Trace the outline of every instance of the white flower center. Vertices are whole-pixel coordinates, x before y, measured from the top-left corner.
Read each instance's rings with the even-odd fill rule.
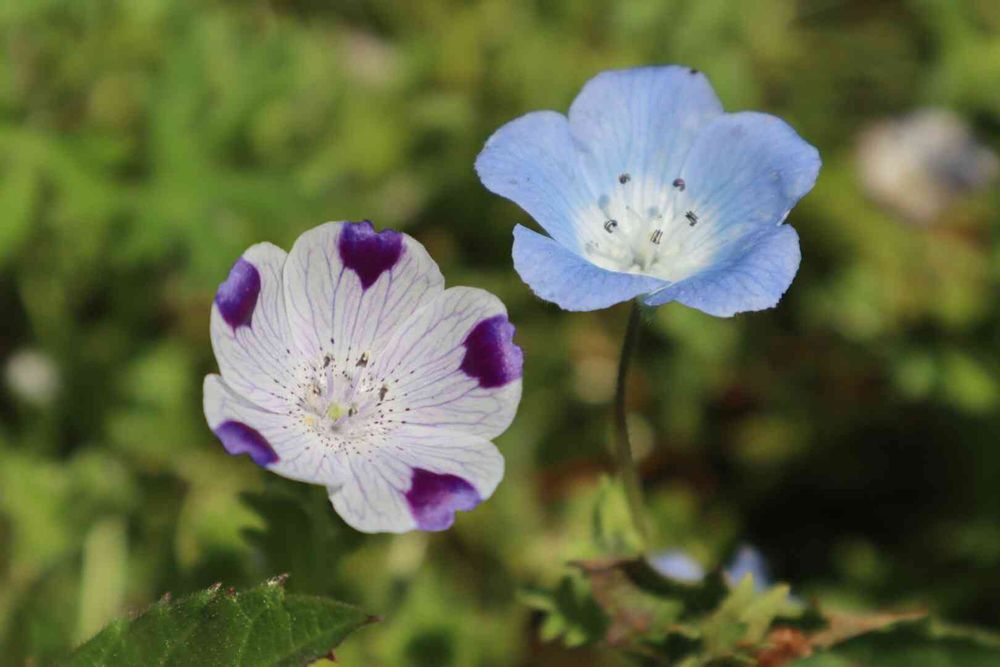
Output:
[[[710,264],[718,245],[712,242],[707,212],[685,208],[678,203],[680,193],[686,189],[686,183],[679,177],[666,189],[658,179],[646,179],[630,173],[621,173],[609,192],[598,197],[597,201],[579,214],[582,222],[580,251],[594,264],[615,271],[649,275],[673,282],[687,278]]]
[[[305,425],[331,443],[340,443],[346,438],[356,439],[385,434],[400,420],[396,414],[402,410],[389,388],[393,381],[380,382],[366,370],[371,360],[371,352],[362,352],[338,359],[331,353],[326,355],[316,364],[300,364],[295,370],[300,380],[292,389],[291,403],[293,412]]]

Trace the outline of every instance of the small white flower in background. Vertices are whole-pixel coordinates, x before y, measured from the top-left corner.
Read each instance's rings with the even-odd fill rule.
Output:
[[[938,109],[922,109],[898,119],[878,122],[861,134],[858,150],[858,167],[864,188],[874,200],[914,223],[928,224],[942,214],[960,195],[983,189],[996,177],[1000,163],[992,150],[976,142],[967,123],[954,112]]]
[[[448,529],[457,510],[468,511],[490,496],[503,476],[504,460],[491,441],[510,425],[521,396],[522,350],[512,342],[514,331],[502,302],[486,291],[464,287],[444,288],[443,276],[422,245],[407,235],[389,230],[376,233],[370,222],[325,224],[300,236],[289,253],[266,242],[250,247],[236,263],[215,297],[211,320],[212,343],[222,375],[209,375],[204,382],[204,408],[209,425],[230,454],[247,454],[258,464],[291,479],[325,485],[335,510],[352,526],[366,533]]]
[[[13,395],[30,404],[43,407],[51,404],[59,390],[60,384],[59,370],[51,357],[44,353],[33,349],[22,349],[13,353],[8,359],[5,370],[6,384]]]

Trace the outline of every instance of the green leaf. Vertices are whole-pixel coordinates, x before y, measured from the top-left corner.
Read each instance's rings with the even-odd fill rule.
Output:
[[[76,651],[67,663],[72,667],[170,665],[201,666],[241,666],[302,665],[329,654],[348,634],[377,619],[352,606],[322,597],[285,594],[282,577],[243,592],[222,589],[219,585],[176,601],[161,600],[135,619],[115,621]]]
[[[910,617],[853,637],[835,645],[832,649],[817,653],[811,657],[792,663],[798,667],[988,667],[1000,664],[1000,638],[985,632],[969,630],[939,623],[927,618],[914,618]]]
[[[602,640],[607,631],[608,620],[603,611],[590,595],[585,584],[577,577],[568,575],[563,577],[555,590],[533,589],[522,589],[519,596],[522,602],[532,608],[545,613],[545,617],[539,633],[544,641],[551,641],[561,638],[564,644],[569,647],[576,647]]]

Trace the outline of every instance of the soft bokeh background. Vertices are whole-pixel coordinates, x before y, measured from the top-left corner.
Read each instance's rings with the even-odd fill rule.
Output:
[[[282,0],[247,2],[144,0],[5,0],[0,7],[0,658],[6,665],[53,658],[90,635],[112,617],[219,581],[241,587],[287,570],[291,590],[328,593],[386,616],[337,651],[347,665],[616,665],[618,658],[592,649],[569,650],[537,640],[539,619],[518,597],[522,587],[557,582],[565,559],[586,554],[589,513],[605,467],[608,411],[625,306],[594,314],[568,314],[536,299],[511,270],[511,230],[526,214],[480,186],[471,164],[498,124],[533,109],[566,109],[583,82],[603,68],[677,62],[705,70],[728,109],[760,109],[783,116],[820,150],[825,162],[818,185],[789,218],[801,235],[804,259],[798,278],[778,309],[721,321],[673,304],[655,311],[645,329],[631,389],[632,423],[662,547],[685,548],[710,567],[743,541],[756,544],[799,594],[876,607],[927,606],[954,621],[1000,625],[1000,337],[998,195],[952,175],[970,165],[970,152],[880,195],[859,160],[859,148],[879,125],[926,107],[948,110],[987,148],[1000,148],[1000,4],[992,0],[610,1]],[[325,220],[362,218],[415,235],[440,263],[449,283],[487,287],[507,302],[527,359],[520,417],[498,443],[508,460],[508,474],[493,499],[443,534],[371,537],[351,532],[329,508],[323,490],[267,476],[247,459],[228,457],[206,427],[201,411],[201,380],[214,367],[207,318],[215,288],[244,247],[264,239],[288,247],[299,233]],[[932,188],[945,193],[916,215],[905,204]]]

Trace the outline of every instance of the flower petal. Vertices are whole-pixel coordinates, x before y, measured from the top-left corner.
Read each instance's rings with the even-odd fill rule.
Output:
[[[287,402],[282,387],[291,385],[289,353],[287,348],[288,326],[282,289],[282,273],[286,255],[284,251],[268,243],[261,243],[250,247],[234,265],[226,281],[220,285],[212,309],[210,330],[213,347],[221,372],[229,386],[248,400],[267,410],[280,411],[285,409]]]
[[[418,308],[443,290],[443,278],[436,264],[420,243],[407,235],[390,230],[376,233],[369,221],[327,223],[305,233],[295,242],[285,267],[285,292],[293,344],[307,358],[316,362],[326,354],[345,368],[351,368],[382,339]]]
[[[751,111],[719,116],[700,133],[681,171],[685,189],[677,194],[675,208],[678,217],[692,213],[683,241],[685,251],[706,257],[718,253],[725,257],[728,245],[735,245],[745,235],[762,226],[772,226],[782,223],[795,203],[813,187],[821,164],[817,149],[804,141],[787,123],[776,117]]]
[[[346,474],[346,447],[331,447],[302,422],[286,414],[270,412],[261,409],[241,397],[219,375],[207,375],[203,387],[204,410],[208,424],[230,454],[248,454],[259,465],[285,477],[301,481],[329,485],[341,484]]]
[[[704,567],[692,557],[682,550],[676,549],[662,552],[648,558],[647,562],[661,575],[667,578],[686,583],[697,583],[704,579],[705,575]]]
[[[513,341],[514,328],[508,320],[504,306],[495,296],[482,290],[465,287],[454,287],[446,290],[404,322],[382,348],[373,353],[366,378],[370,387],[379,388],[382,410],[407,424],[437,428],[491,438],[503,432],[513,419],[521,395],[522,351]]]
[[[493,444],[481,437],[412,425],[405,425],[394,431],[387,442],[371,450],[369,457],[353,457],[350,462],[352,475],[343,485],[329,489],[332,505],[350,526],[365,532],[404,532],[416,529],[434,531],[446,529],[452,525],[455,511],[467,511],[492,495],[503,475],[504,460]]]
[[[668,284],[664,281],[648,276],[611,271],[599,267],[561,246],[551,239],[518,225],[514,231],[513,257],[515,269],[536,295],[569,311],[585,311],[601,309],[659,289]]]
[[[651,294],[644,299],[646,305],[657,306],[674,300],[714,316],[728,317],[741,312],[754,311],[774,307],[790,285],[797,271],[801,257],[797,233],[790,225],[760,227],[747,235],[711,267]]]
[[[578,212],[587,208],[594,197],[578,170],[578,158],[566,117],[556,111],[540,111],[527,114],[503,125],[490,137],[475,163],[477,173],[486,188],[516,203],[541,225],[552,237],[568,248],[577,249]]]
[[[696,70],[679,66],[657,66],[602,72],[586,83],[569,110],[570,131],[584,155],[583,163],[588,178],[596,192],[605,192],[626,184],[633,189],[627,196],[631,199],[649,204],[655,198],[648,194],[669,190],[669,185],[677,176],[700,129],[722,113],[722,105],[705,76]]]

